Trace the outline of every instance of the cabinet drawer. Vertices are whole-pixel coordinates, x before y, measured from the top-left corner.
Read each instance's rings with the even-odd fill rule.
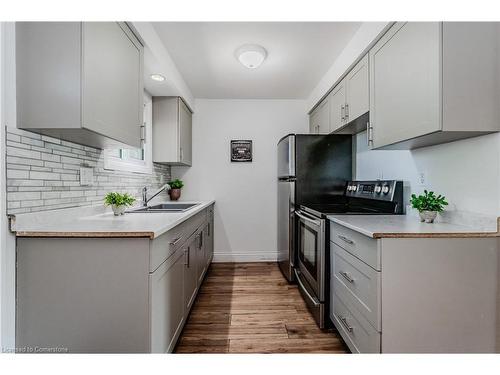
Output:
[[[193,216],[152,241],[150,247],[150,267],[149,271],[152,272],[156,269],[167,259],[181,246],[186,242],[190,236],[206,222],[206,210],[202,210],[202,211]]]
[[[330,222],[330,240],[334,243],[341,247],[351,254],[355,256],[376,270],[380,270],[380,253],[379,244],[377,240],[366,236],[360,233],[333,222]]]
[[[380,317],[380,273],[347,252],[336,244],[332,244],[333,255],[331,276],[333,280],[333,290],[335,294],[340,296],[343,300],[348,301],[379,331],[381,330]]]
[[[333,314],[331,313],[332,320],[343,338],[353,353],[380,353],[380,333],[376,331],[366,319],[354,309],[342,301],[338,295],[334,294],[334,307]]]

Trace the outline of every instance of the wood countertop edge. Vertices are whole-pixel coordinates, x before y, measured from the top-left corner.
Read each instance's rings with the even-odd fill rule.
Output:
[[[145,238],[154,239],[156,233],[152,232],[85,232],[57,232],[35,231],[16,231],[16,237],[26,237],[51,238]]]
[[[497,217],[497,232],[461,232],[445,233],[447,232],[439,233],[385,233],[373,233],[372,237],[376,239],[381,238],[496,238],[500,237],[500,217]]]
[[[376,239],[383,238],[491,238],[500,237],[500,234],[497,232],[465,232],[459,233],[455,232],[451,233],[392,233],[387,233],[373,233],[372,237]]]
[[[368,231],[363,231],[357,228],[337,220],[333,219],[328,219],[331,221],[371,238],[375,239],[388,238],[500,238],[500,217],[497,217],[497,232],[488,231],[454,232],[375,232],[371,233]]]

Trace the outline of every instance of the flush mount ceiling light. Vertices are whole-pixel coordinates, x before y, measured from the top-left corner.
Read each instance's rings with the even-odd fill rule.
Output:
[[[267,52],[262,46],[256,45],[248,44],[242,46],[236,50],[235,55],[241,64],[250,69],[254,69],[260,66],[263,62],[267,56]]]
[[[151,73],[150,78],[155,81],[161,82],[165,81],[166,78],[163,75],[159,74],[152,74]]]

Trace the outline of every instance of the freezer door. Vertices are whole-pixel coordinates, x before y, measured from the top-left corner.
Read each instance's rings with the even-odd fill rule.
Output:
[[[278,144],[278,178],[295,177],[295,135],[289,135],[281,140]]]
[[[295,183],[292,181],[279,181],[278,184],[278,253],[278,263],[284,275],[289,281],[293,281],[293,270],[295,255],[295,217],[293,200],[295,187]]]

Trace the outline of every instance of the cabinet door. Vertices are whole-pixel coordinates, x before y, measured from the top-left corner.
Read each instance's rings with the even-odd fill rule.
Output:
[[[213,229],[214,231],[213,222],[214,224],[213,215],[213,210],[209,217],[209,221],[206,228],[206,234],[207,232],[205,247],[206,245],[206,260],[207,268],[209,267],[211,262],[212,262],[214,250],[214,240]]]
[[[180,163],[190,166],[192,165],[192,115],[190,111],[183,101],[179,97],[179,159]]]
[[[186,254],[186,261],[184,265],[184,301],[185,315],[187,316],[191,308],[196,296],[197,288],[197,283],[198,279],[197,275],[196,258],[196,240],[194,237],[189,243],[184,250]]]
[[[369,78],[368,59],[368,55],[365,55],[348,74],[345,79],[346,85],[346,100],[345,115],[347,124],[369,111]]]
[[[380,147],[441,130],[440,111],[441,23],[420,22],[396,23],[379,41],[369,52],[370,80],[370,121],[373,128],[372,133],[373,147]]]
[[[346,119],[345,113],[346,97],[346,80],[344,79],[336,86],[335,86],[330,95],[330,132],[332,132],[340,129],[347,124]]]
[[[309,133],[312,134],[318,134],[319,128],[317,121],[318,123],[318,114],[317,110],[314,110],[309,116]]]
[[[206,255],[205,248],[206,248],[205,244],[206,238],[205,229],[198,234],[196,254],[197,252],[197,262],[196,260],[197,268],[198,286],[200,286],[203,280],[204,275],[206,270]]]
[[[181,249],[174,254],[174,261],[167,261],[154,272],[150,276],[151,304],[151,351],[154,353],[160,353],[171,352],[175,346],[175,342],[182,328],[184,320],[183,277],[185,256],[185,252]]]
[[[83,39],[82,86],[83,99],[82,120],[83,127],[104,135],[134,147],[141,147],[141,141],[140,128],[143,121],[143,48],[126,25],[115,22],[85,22],[82,26]]]
[[[330,125],[329,100],[329,96],[321,102],[311,115],[310,120],[310,134],[328,134],[330,131]]]

